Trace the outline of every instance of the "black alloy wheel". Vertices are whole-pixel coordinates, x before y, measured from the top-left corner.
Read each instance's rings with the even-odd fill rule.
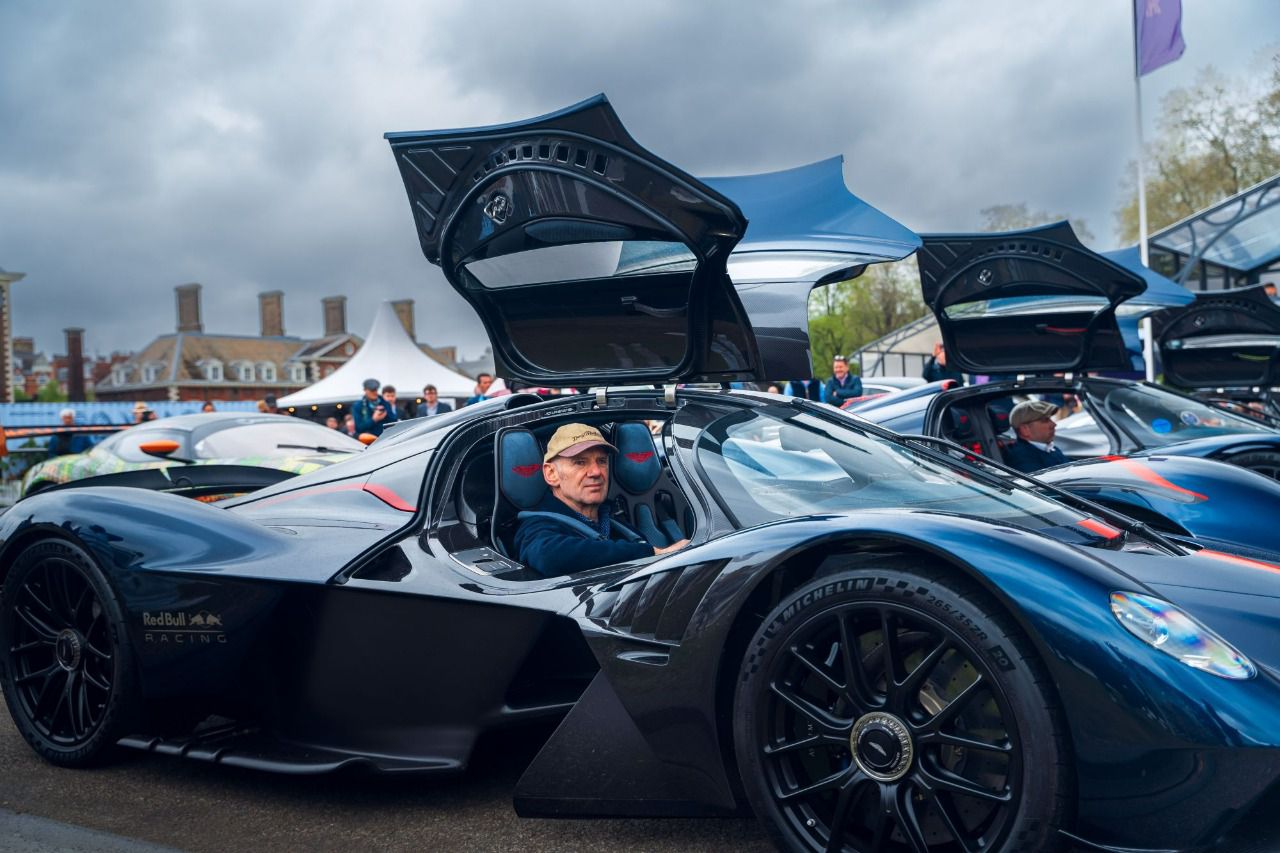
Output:
[[[1264,450],[1246,451],[1226,456],[1222,458],[1225,462],[1249,469],[1274,479],[1280,480],[1280,452]]]
[[[128,648],[121,606],[99,569],[85,551],[68,541],[47,539],[21,551],[6,578],[0,603],[0,680],[11,716],[22,735],[43,758],[63,766],[86,766],[108,755],[130,721],[137,704],[136,671]]]
[[[1070,800],[1064,729],[1046,679],[1027,641],[985,595],[963,583],[934,573],[884,569],[851,569],[811,583],[781,602],[753,637],[735,699],[735,746],[747,798],[775,842],[785,850],[869,853],[967,853],[1056,849]]]

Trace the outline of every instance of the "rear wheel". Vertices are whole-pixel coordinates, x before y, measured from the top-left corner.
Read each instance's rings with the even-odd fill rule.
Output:
[[[814,582],[785,599],[768,617],[751,642],[735,695],[735,749],[749,801],[771,837],[785,850],[901,853],[1052,850],[1068,813],[1070,785],[1063,726],[1050,689],[1029,644],[986,595],[952,579],[894,568],[857,568]]]
[[[1274,479],[1280,480],[1280,452],[1262,450],[1237,453],[1224,457],[1223,461],[1252,470]]]
[[[43,758],[62,766],[85,766],[106,757],[133,718],[138,702],[136,669],[127,645],[123,608],[92,558],[75,544],[51,538],[29,546],[18,555],[4,583],[0,607],[0,680],[8,708],[20,733]]]

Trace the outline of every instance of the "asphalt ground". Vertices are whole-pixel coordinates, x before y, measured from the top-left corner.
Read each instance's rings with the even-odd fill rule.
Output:
[[[708,853],[762,853],[773,849],[751,819],[605,820],[546,820],[517,818],[511,806],[511,792],[541,739],[517,733],[485,743],[464,776],[436,780],[352,774],[317,777],[287,777],[160,756],[126,752],[118,762],[90,770],[64,770],[45,763],[22,741],[5,709],[0,714],[0,851],[51,853],[55,851],[109,851],[113,853],[160,853],[154,845],[192,853],[234,850],[277,851],[348,851],[354,849],[386,851],[601,851],[696,851]],[[1280,849],[1280,790],[1269,797],[1215,853],[1277,853]]]

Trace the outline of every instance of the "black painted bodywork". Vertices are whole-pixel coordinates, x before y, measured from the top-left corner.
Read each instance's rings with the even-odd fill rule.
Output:
[[[775,596],[806,581],[832,553],[910,553],[978,582],[1005,606],[1042,656],[1069,722],[1079,794],[1075,833],[1094,842],[1144,849],[1190,848],[1215,838],[1275,780],[1280,712],[1275,606],[1280,597],[1280,572],[1201,555],[1174,556],[1068,544],[1045,534],[953,515],[886,510],[807,516],[737,531],[705,483],[692,449],[704,423],[728,411],[779,404],[772,395],[681,391],[670,405],[657,390],[539,401],[525,395],[462,410],[444,424],[408,424],[351,460],[215,506],[137,489],[86,488],[32,497],[0,517],[4,570],[24,544],[50,535],[76,541],[91,553],[126,603],[131,641],[154,726],[125,738],[125,745],[214,762],[298,774],[360,765],[385,771],[448,772],[464,768],[478,737],[502,725],[565,717],[517,787],[516,808],[529,815],[679,815],[733,813],[742,810],[730,744],[730,693],[747,639]],[[543,431],[568,420],[607,424],[640,419],[670,420],[660,444],[667,484],[678,489],[693,519],[692,547],[665,557],[558,578],[533,577],[505,559],[482,559],[484,526],[473,517],[483,485],[468,479],[473,465],[485,467],[496,431],[512,425]],[[1256,679],[1230,683],[1191,669],[1133,639],[1109,614],[1106,597],[1115,590],[1152,592],[1193,613],[1261,665]],[[832,429],[875,430],[826,407],[796,400],[785,404],[830,420]]]

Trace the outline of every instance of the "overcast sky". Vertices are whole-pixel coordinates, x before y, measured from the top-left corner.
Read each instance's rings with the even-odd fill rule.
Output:
[[[346,294],[349,329],[364,335],[382,299],[415,298],[419,339],[475,356],[485,345],[480,324],[419,251],[404,191],[382,132],[482,125],[531,117],[604,91],[639,142],[696,175],[737,174],[779,169],[843,153],[851,190],[917,231],[974,229],[984,206],[1016,202],[1085,219],[1100,249],[1112,248],[1124,165],[1136,155],[1129,0],[805,0],[783,3],[671,0],[619,3],[295,0],[193,3],[3,0],[0,9],[0,268],[27,274],[13,289],[13,330],[48,352],[63,352],[63,327],[84,326],[89,351],[132,350],[175,327],[174,285],[200,281],[207,332],[258,334],[257,292],[284,290],[286,333],[307,337],[322,333],[321,297]],[[1259,57],[1280,45],[1280,15],[1273,0],[1184,0],[1185,56],[1143,79],[1149,127],[1163,94],[1210,63],[1228,74],[1264,73]]]

